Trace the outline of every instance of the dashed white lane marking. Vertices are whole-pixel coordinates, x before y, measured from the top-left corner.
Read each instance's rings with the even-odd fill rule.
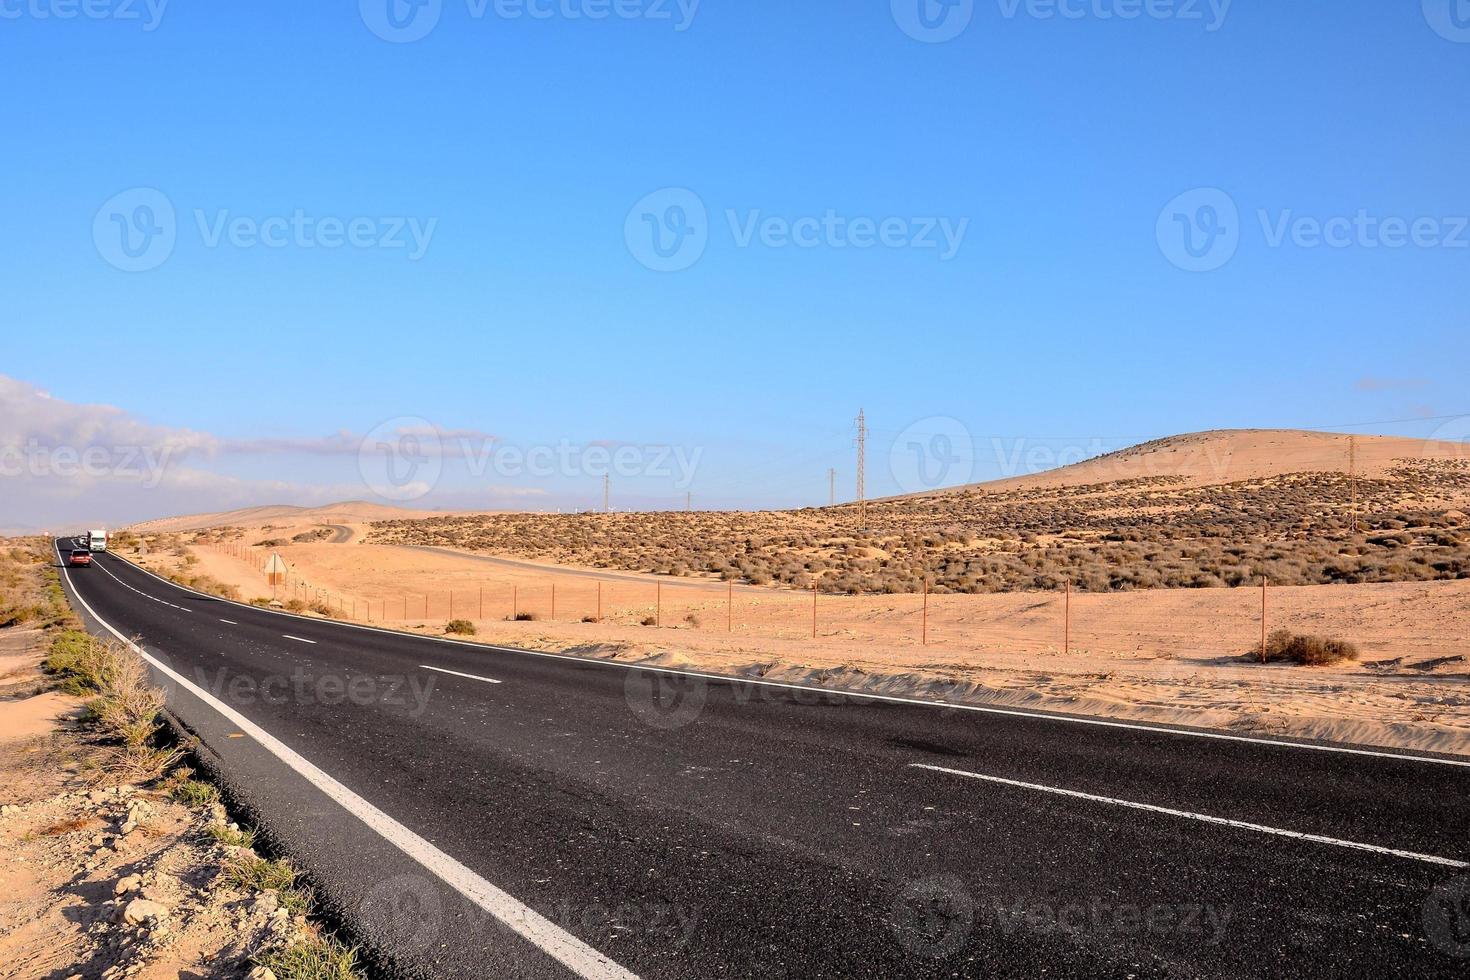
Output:
[[[236,622],[221,618],[219,621],[226,624],[233,625],[239,625]]]
[[[365,800],[253,722],[135,644],[95,612],[75,588],[64,568],[65,583],[89,615],[118,639],[158,670],[231,722],[308,781],[413,860],[584,980],[640,980],[637,976],[469,869]]]
[[[1087,793],[932,765],[913,763],[911,767],[1015,787],[1188,819],[1304,841],[1331,845],[1461,869],[1470,868],[1470,863],[1447,858],[1278,828],[1258,824]]]
[[[495,684],[499,684],[503,682],[496,679],[454,671],[427,665],[420,665],[421,669],[425,669],[464,678]]]
[[[281,634],[284,638],[295,641],[310,644],[316,644],[316,641],[287,634]]]
[[[192,614],[193,610],[177,605],[138,589],[122,580],[99,562],[94,562],[94,567],[97,567],[124,587],[145,598],[184,612]]]

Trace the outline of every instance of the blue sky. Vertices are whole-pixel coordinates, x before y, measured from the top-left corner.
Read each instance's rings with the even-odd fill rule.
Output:
[[[889,458],[904,429],[973,440],[972,479],[999,475],[991,435],[1073,449],[1216,427],[1329,426],[1470,412],[1470,229],[1466,229],[1470,4],[1116,0],[1015,0],[780,3],[654,0],[454,0],[396,12],[422,39],[391,41],[386,1],[237,5],[100,0],[82,17],[71,0],[0,0],[1,121],[11,176],[4,189],[2,374],[70,405],[110,404],[151,431],[204,433],[216,442],[189,465],[231,481],[227,489],[198,481],[198,509],[301,491],[302,500],[362,482],[353,453],[323,451],[319,440],[409,417],[513,446],[604,443],[680,447],[700,455],[694,479],[641,475],[618,481],[624,505],[772,505],[825,503],[828,466],[851,496],[852,418],[861,405],[871,421],[869,492],[913,489]],[[467,472],[451,463],[419,505],[586,506],[600,501],[600,481],[581,468],[543,478]],[[147,271],[123,271],[112,213],[134,219],[141,187],[173,208],[173,250]],[[694,201],[695,244],[663,272],[638,230],[673,227],[670,204]],[[269,248],[250,234],[301,220],[360,220],[363,246],[330,247],[294,231]],[[855,248],[847,232],[887,221],[892,243]],[[162,494],[128,500],[126,518],[182,505]],[[1441,421],[1360,428],[1428,436]],[[1315,240],[1312,223],[1335,220],[1336,247]],[[783,244],[783,221],[807,229],[806,246]],[[24,516],[40,522],[66,510],[35,503]],[[1188,228],[1198,259],[1169,236]],[[102,504],[81,493],[69,507],[92,512]],[[242,218],[240,235],[212,234]]]

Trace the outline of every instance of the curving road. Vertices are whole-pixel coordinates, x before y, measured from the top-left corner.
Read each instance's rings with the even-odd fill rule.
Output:
[[[90,569],[64,570],[67,587],[94,633],[135,638],[168,690],[170,710],[201,739],[234,801],[312,875],[333,912],[373,954],[385,975],[439,977],[1069,977],[1464,976],[1470,945],[1465,909],[1470,890],[1470,770],[1463,762],[872,697],[447,642],[266,611],[191,593],[106,554]]]

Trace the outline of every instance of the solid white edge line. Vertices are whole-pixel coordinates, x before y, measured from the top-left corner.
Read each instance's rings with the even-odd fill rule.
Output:
[[[693,671],[485,644],[382,628],[337,620],[301,616],[284,611],[262,608],[196,591],[169,581],[117,554],[118,560],[168,586],[209,599],[292,619],[402,637],[410,637],[483,651],[491,651],[595,665],[626,670],[642,670],[670,675],[698,677],[722,682],[779,688],[860,699],[1046,721],[1148,732],[1158,734],[1377,758],[1406,762],[1470,768],[1470,760],[1405,754],[1338,745],[1288,741],[1201,730],[1191,730],[1081,716],[1028,711],[931,699],[912,698]]]
[[[1253,823],[1114,798],[1083,792],[927,764],[912,763],[909,767],[954,775],[967,778],[1140,810],[1305,841],[1332,845],[1461,869],[1470,868],[1470,863],[1447,858],[1267,826]]]
[[[503,682],[496,679],[449,670],[442,668],[426,665],[420,665],[421,669],[426,669],[463,678],[495,684],[500,684]]]
[[[303,638],[288,634],[282,634],[283,638],[295,641],[314,645],[318,641]]]
[[[63,566],[63,574],[75,597],[96,621],[145,660],[216,711],[394,846],[509,928],[579,976],[591,980],[639,980],[635,975],[469,869],[365,800],[233,708],[203,690],[129,640],[96,613],[74,587]]]

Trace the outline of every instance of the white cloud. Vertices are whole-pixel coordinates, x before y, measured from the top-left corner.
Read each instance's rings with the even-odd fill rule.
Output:
[[[118,525],[149,518],[281,503],[312,505],[372,497],[360,460],[401,452],[400,439],[412,439],[416,452],[443,459],[473,460],[485,454],[498,437],[477,429],[438,429],[419,419],[395,419],[374,429],[371,441],[346,429],[322,437],[225,438],[209,432],[150,424],[115,406],[68,402],[29,383],[0,374],[0,529],[64,529],[85,524]],[[508,485],[442,487],[422,480],[397,489],[417,506],[463,508],[509,506],[519,501],[548,499],[545,489]],[[303,466],[326,473],[325,483],[263,478],[223,470],[285,472]]]

